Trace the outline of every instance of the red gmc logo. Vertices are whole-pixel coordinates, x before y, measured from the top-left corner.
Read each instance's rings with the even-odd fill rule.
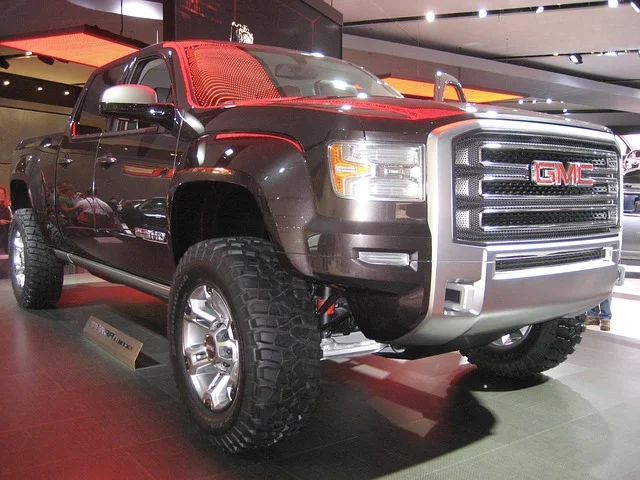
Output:
[[[594,180],[589,178],[583,178],[583,172],[593,170],[593,165],[588,163],[569,162],[567,169],[562,162],[534,160],[531,166],[531,178],[532,182],[538,185],[542,185],[557,186],[561,185],[584,186],[590,186],[594,184]]]

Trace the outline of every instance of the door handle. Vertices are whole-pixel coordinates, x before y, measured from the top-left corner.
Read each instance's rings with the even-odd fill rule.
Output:
[[[98,163],[101,167],[105,168],[109,168],[110,167],[117,162],[117,158],[114,157],[110,155],[106,155],[97,158]]]
[[[73,163],[73,159],[71,159],[66,153],[62,159],[59,159],[58,164],[64,167],[66,167]]]

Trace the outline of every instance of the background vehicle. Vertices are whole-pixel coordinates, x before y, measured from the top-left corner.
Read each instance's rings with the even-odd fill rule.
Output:
[[[11,198],[16,211],[9,236],[13,291],[24,308],[54,307],[61,292],[64,261],[78,264],[101,276],[169,300],[169,341],[177,385],[192,418],[214,443],[231,452],[271,444],[297,431],[309,420],[319,394],[320,359],[374,353],[397,358],[416,358],[461,349],[471,362],[490,373],[512,377],[529,376],[559,364],[573,351],[584,329],[580,314],[610,295],[618,273],[620,249],[620,157],[613,135],[606,129],[557,118],[486,107],[405,99],[365,70],[335,59],[266,47],[192,41],[158,44],[98,69],[87,82],[63,135],[46,148],[38,138],[21,141],[12,163]],[[61,204],[49,189],[60,184],[95,185],[93,193],[122,206],[119,221],[107,228],[62,222]],[[140,225],[122,216],[125,206],[147,218]],[[151,199],[154,209],[147,212],[133,199]]]

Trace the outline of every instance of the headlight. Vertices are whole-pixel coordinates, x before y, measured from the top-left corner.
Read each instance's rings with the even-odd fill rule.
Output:
[[[331,181],[335,193],[342,198],[400,201],[424,201],[424,145],[381,143],[365,141],[358,142],[338,142],[330,144],[328,148]]]

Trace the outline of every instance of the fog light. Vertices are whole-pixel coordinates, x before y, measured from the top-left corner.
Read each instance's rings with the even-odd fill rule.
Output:
[[[409,253],[384,252],[364,251],[358,252],[358,259],[366,263],[376,265],[397,266],[401,267],[410,265],[411,259]]]

